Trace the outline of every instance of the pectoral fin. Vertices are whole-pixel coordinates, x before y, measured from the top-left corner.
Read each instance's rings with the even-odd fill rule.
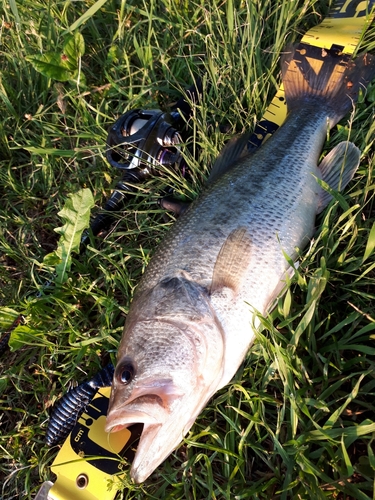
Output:
[[[235,294],[238,292],[241,285],[247,269],[250,263],[251,251],[251,240],[246,228],[240,227],[231,232],[221,248],[216,261],[213,273],[211,288],[211,294],[222,290],[228,288]]]
[[[323,181],[327,183],[332,190],[341,191],[349,183],[358,167],[360,160],[360,151],[352,142],[341,142],[332,150],[328,153],[319,166]],[[317,213],[320,213],[329,203],[333,197],[329,192],[322,189],[319,200]]]

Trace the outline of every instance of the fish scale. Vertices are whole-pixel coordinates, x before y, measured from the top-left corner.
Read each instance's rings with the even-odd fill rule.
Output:
[[[106,429],[113,432],[135,423],[145,423],[130,474],[135,482],[142,482],[178,445],[212,395],[231,380],[253,342],[260,315],[265,315],[285,284],[285,276],[289,271],[288,257],[294,260],[313,235],[316,215],[332,200],[332,195],[321,188],[316,179],[326,180],[331,189],[343,188],[351,179],[359,163],[360,152],[352,143],[340,143],[317,165],[327,133],[352,107],[359,90],[375,73],[374,58],[367,55],[346,63],[336,54],[328,53],[320,72],[303,61],[301,47],[286,49],[282,64],[283,81],[289,114],[283,126],[255,153],[242,156],[241,138],[230,143],[223,151],[214,166],[206,189],[169,231],[152,258],[136,290],[126,321],[112,387]]]
[[[299,138],[295,140],[294,127],[288,128],[288,123],[275,133],[272,143],[265,144],[258,152],[243,159],[204,193],[172,227],[147,269],[138,288],[136,296],[151,288],[164,276],[172,276],[181,268],[190,273],[195,282],[209,288],[218,252],[230,233],[239,226],[247,226],[254,249],[251,263],[248,270],[249,278],[245,280],[243,295],[245,300],[256,307],[263,314],[265,310],[250,292],[265,273],[264,259],[276,262],[268,272],[279,281],[288,266],[282,253],[282,249],[292,258],[296,257],[295,246],[301,246],[306,237],[311,237],[313,232],[316,209],[311,210],[311,205],[317,206],[319,187],[312,175],[319,176],[317,165],[318,156],[326,135],[326,120],[324,114],[320,121],[320,126],[306,124],[306,111],[288,120],[295,122],[300,131]],[[306,205],[307,188],[311,190],[311,200],[305,218],[298,223],[294,220],[293,231],[290,230],[290,220],[293,215],[292,210],[297,211]],[[275,143],[281,148],[290,143],[288,157],[270,155],[269,150],[274,150]],[[299,229],[305,233],[304,237],[294,235]],[[290,156],[299,169],[291,167]],[[228,178],[231,178],[232,185],[228,186]],[[264,294],[268,296],[270,292],[264,289]],[[279,187],[275,193],[275,185]],[[218,204],[217,199],[223,200]],[[292,143],[293,138],[297,145]],[[314,151],[311,144],[315,145]]]

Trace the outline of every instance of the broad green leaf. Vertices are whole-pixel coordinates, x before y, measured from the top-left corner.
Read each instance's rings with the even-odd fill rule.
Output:
[[[56,254],[56,252],[52,252],[44,256],[43,260],[43,264],[47,266],[56,267],[61,261],[61,260]]]
[[[70,269],[72,251],[79,253],[81,237],[84,230],[89,227],[90,219],[90,211],[94,204],[94,200],[90,190],[86,188],[70,196],[67,200],[63,209],[57,214],[67,223],[62,227],[54,230],[61,235],[56,253],[61,259],[61,263],[56,267],[57,279],[57,283],[61,283],[65,280],[67,271]]]
[[[85,49],[84,37],[78,32],[73,35],[69,35],[66,39],[62,50],[57,52],[48,52],[41,54],[27,57],[27,59],[33,66],[35,70],[48,77],[62,82],[70,80],[73,80],[79,68],[79,60],[84,55]]]
[[[0,326],[5,329],[10,327],[14,322],[19,315],[20,314],[11,308],[3,307],[1,308],[0,309]]]
[[[64,55],[67,59],[65,61],[66,64],[72,72],[76,71],[78,67],[78,62],[80,58],[84,55],[85,49],[85,45],[83,36],[78,32],[73,35],[68,36],[63,48]]]
[[[26,58],[33,66],[35,70],[47,77],[63,82],[64,81],[70,80],[72,76],[72,72],[67,63],[64,59],[64,54],[53,52],[47,52],[40,55],[30,56]]]
[[[72,252],[79,252],[82,233],[89,226],[90,218],[90,211],[94,204],[94,200],[91,192],[87,187],[76,193],[69,196],[64,207],[58,214],[65,222],[63,226],[54,230],[61,235],[58,244],[58,248],[52,253],[59,258],[59,262],[56,266],[56,283],[61,285],[67,278],[67,273],[69,272],[71,264],[71,256]],[[50,254],[45,257],[45,262],[51,263],[51,256]]]
[[[45,332],[37,330],[26,325],[18,326],[12,331],[9,342],[9,346],[12,351],[14,351],[26,345],[31,346],[29,345],[35,346],[39,345],[43,346],[52,344],[45,339]]]
[[[74,82],[78,83],[80,86],[85,87],[86,85],[86,79],[85,75],[81,70],[80,68],[76,68],[78,69],[72,74],[71,81]]]
[[[8,385],[8,376],[2,376],[0,379],[0,395],[4,392]]]

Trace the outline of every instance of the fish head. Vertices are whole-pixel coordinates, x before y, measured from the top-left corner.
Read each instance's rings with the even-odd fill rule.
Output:
[[[113,380],[110,401],[108,421],[113,423],[118,420],[120,427],[134,423],[134,417],[144,424],[153,423],[162,424],[175,400],[185,394],[187,390],[199,382],[193,377],[196,372],[196,361],[197,354],[191,341],[176,325],[167,322],[153,321],[139,321],[132,328],[128,328],[120,346],[118,359]],[[117,426],[112,425],[112,431],[120,430]]]
[[[179,318],[173,318],[169,318],[132,322],[128,323],[121,343],[111,391],[106,427],[106,432],[115,432],[137,423],[143,423],[143,429],[130,473],[134,481],[138,483],[143,482],[167,456],[171,454],[194,423],[195,419],[217,388],[222,372],[223,342],[221,332],[212,324],[206,321],[184,322]]]

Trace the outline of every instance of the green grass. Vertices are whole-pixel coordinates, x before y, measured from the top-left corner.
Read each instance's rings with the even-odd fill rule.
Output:
[[[330,2],[309,0],[196,2],[165,0],[147,2],[107,0],[94,15],[87,11],[95,2],[25,1],[2,3],[0,42],[0,320],[4,329],[11,321],[9,310],[24,314],[31,336],[27,344],[0,359],[0,499],[32,498],[43,480],[52,479],[49,467],[58,449],[48,449],[43,443],[50,407],[72,384],[84,381],[115,356],[132,293],[155,247],[174,220],[157,208],[156,199],[169,185],[190,200],[199,193],[213,161],[229,136],[254,127],[279,85],[279,55],[286,42],[299,38],[308,28],[322,21]],[[374,88],[373,84],[352,115],[330,134],[327,150],[348,136],[363,152],[360,167],[348,189],[318,218],[316,238],[302,256],[298,272],[271,316],[262,320],[264,327],[234,380],[211,400],[178,450],[142,486],[129,486],[122,498],[225,499],[326,499],[373,499],[375,474],[375,356],[374,165]],[[168,108],[199,74],[203,76],[204,97],[194,109],[189,146],[200,148],[196,159],[188,158],[192,181],[163,172],[143,184],[133,196],[111,230],[79,257],[75,256],[68,281],[37,300],[35,294],[51,276],[51,269],[41,265],[45,255],[55,250],[61,221],[58,215],[68,195],[88,186],[94,195],[97,212],[106,200],[118,175],[103,159],[108,126],[127,109]],[[69,47],[74,55],[66,69],[69,81],[59,82],[35,70],[35,56],[55,53],[58,62]],[[367,50],[375,50],[373,27],[362,41]],[[69,36],[76,22],[74,48]]]

